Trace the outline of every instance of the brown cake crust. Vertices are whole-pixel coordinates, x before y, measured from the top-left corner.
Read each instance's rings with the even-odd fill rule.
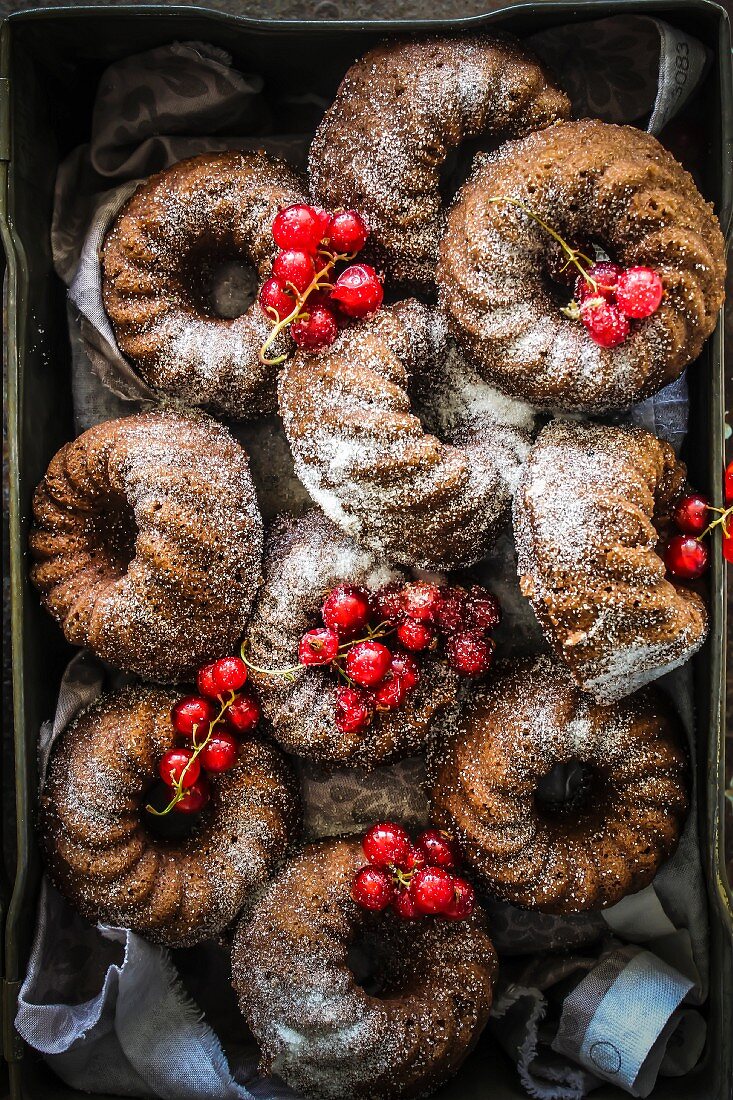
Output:
[[[327,841],[306,847],[266,889],[250,916],[237,927],[232,954],[233,983],[243,1014],[261,1046],[263,1071],[275,1073],[308,1097],[330,1100],[361,1096],[374,1100],[428,1095],[457,1070],[478,1039],[490,1012],[496,957],[479,909],[469,920],[454,922],[438,919],[408,922],[389,914],[369,915],[350,899],[352,876],[365,861],[358,837]],[[367,993],[350,970],[349,948],[360,942],[385,981],[378,996]]]
[[[707,617],[704,601],[696,592],[667,580],[663,561],[657,552],[658,530],[667,528],[674,503],[684,489],[686,472],[669,445],[640,429],[554,420],[538,436],[514,500],[514,525],[521,590],[531,603],[546,638],[570,670],[578,685],[601,702],[614,701],[687,661],[706,639]]]
[[[204,414],[163,409],[98,424],[59,450],[36,491],[33,504],[34,524],[29,537],[32,580],[71,645],[87,646],[112,665],[151,680],[176,681],[194,672],[201,664],[230,652],[243,632],[260,577],[262,526],[246,454],[226,429]]]
[[[444,223],[439,173],[451,150],[467,140],[485,134],[498,141],[521,136],[569,115],[569,102],[538,61],[510,35],[468,36],[390,40],[376,46],[346,72],[334,102],[321,121],[312,144],[309,159],[311,190],[316,200],[329,208],[357,208],[365,217],[370,227],[372,256],[392,280],[424,287],[434,286],[438,244]]]
[[[432,815],[437,824],[458,836],[464,858],[487,890],[507,902],[549,913],[562,914],[607,907],[646,886],[676,847],[688,806],[688,760],[676,717],[661,692],[650,686],[616,704],[600,705],[578,690],[566,669],[554,657],[542,656],[507,665],[471,697],[456,732],[432,762]],[[587,786],[576,807],[552,808],[538,798],[538,782],[557,765],[575,761],[585,766]]]
[[[279,381],[280,412],[294,458],[296,473],[314,500],[340,528],[391,561],[418,568],[452,569],[480,560],[510,507],[511,477],[525,455],[529,438],[523,429],[499,423],[496,413],[489,408],[458,417],[445,434],[445,441],[427,431],[411,406],[412,393],[449,353],[442,318],[415,299],[380,309],[373,317],[341,331],[333,345],[314,356],[300,352],[285,365]]]
[[[201,405],[220,415],[246,419],[275,410],[275,368],[259,363],[258,352],[272,326],[256,300],[240,317],[229,319],[217,316],[206,299],[205,274],[210,265],[236,260],[252,266],[261,280],[268,276],[276,250],[270,227],[279,208],[304,200],[301,183],[286,163],[272,159],[261,152],[206,153],[179,162],[140,185],[118,215],[103,245],[103,299],[119,346],[151,387],[190,405]],[[284,351],[281,339],[274,354]]]
[[[78,716],[54,745],[40,804],[40,834],[50,878],[82,915],[91,921],[130,928],[150,940],[170,946],[188,946],[212,936],[232,921],[255,886],[268,876],[294,839],[299,819],[298,787],[287,761],[277,749],[257,740],[242,741],[238,763],[230,772],[209,776],[211,798],[196,832],[184,841],[156,840],[142,823],[141,814],[161,756],[177,742],[169,714],[178,696],[168,689],[135,686],[104,696]]]
[[[586,120],[563,122],[477,158],[474,170],[451,209],[440,251],[437,282],[452,333],[488,381],[537,406],[598,412],[630,405],[654,393],[679,376],[685,366],[699,355],[705,340],[712,332],[724,297],[724,240],[711,206],[704,201],[688,172],[652,136],[633,127]],[[507,204],[488,201],[495,196],[508,196],[528,207],[570,242],[600,242],[614,261],[626,266],[650,266],[662,276],[665,292],[659,309],[647,320],[634,322],[629,340],[614,349],[604,349],[593,341],[580,322],[567,319],[547,289],[544,276],[555,248],[552,238],[523,212]]]
[[[335,702],[339,681],[327,670],[313,666],[294,671],[292,682],[251,671],[251,682],[256,685],[264,712],[271,723],[273,737],[290,753],[323,762],[371,767],[422,752],[430,736],[456,714],[458,678],[444,661],[420,654],[420,681],[398,709],[376,714],[367,729],[347,734],[338,730],[335,720]],[[264,578],[247,633],[248,657],[256,667],[289,668],[298,663],[298,643],[303,634],[321,623],[319,614],[325,595],[339,584],[352,584],[373,590],[405,576],[391,569],[384,559],[360,547],[319,512],[313,511],[298,519],[282,517],[268,530],[264,560]]]

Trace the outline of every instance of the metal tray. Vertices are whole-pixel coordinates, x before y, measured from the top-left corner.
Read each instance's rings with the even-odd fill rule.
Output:
[[[4,731],[15,767],[15,837],[5,837],[13,887],[4,891],[3,1036],[11,1096],[36,1100],[87,1096],[67,1087],[22,1043],[13,1026],[16,999],[29,952],[40,870],[33,834],[36,786],[35,748],[40,722],[53,712],[59,678],[70,651],[27,584],[25,546],[32,491],[57,447],[73,436],[64,289],[51,267],[49,236],[55,170],[60,158],[88,136],[94,88],[104,67],[113,59],[177,39],[204,39],[233,52],[236,63],[331,96],[346,66],[386,31],[502,27],[522,35],[545,27],[627,12],[654,14],[698,36],[711,50],[712,63],[696,100],[696,123],[704,128],[706,157],[701,169],[706,196],[714,201],[725,231],[731,219],[733,106],[729,63],[730,35],[725,9],[707,0],[548,0],[497,7],[481,16],[445,21],[281,21],[246,18],[201,8],[152,5],[40,9],[10,15],[0,28],[0,228],[6,259],[6,352],[13,663],[13,718]],[[709,641],[695,661],[702,854],[706,876],[711,934],[711,960],[707,1047],[701,1063],[686,1077],[660,1079],[653,1100],[725,1100],[731,1093],[733,1038],[732,908],[722,853],[725,579],[718,530],[710,578],[712,627]],[[720,505],[723,458],[723,353],[721,323],[691,375],[691,423],[686,456],[693,481]],[[487,1038],[439,1097],[467,1100],[486,1096],[488,1074],[495,1100],[520,1100],[524,1095],[509,1059]],[[600,1100],[626,1095],[608,1085],[593,1094]]]

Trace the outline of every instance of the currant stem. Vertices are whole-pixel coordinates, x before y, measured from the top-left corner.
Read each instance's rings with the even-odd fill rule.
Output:
[[[588,273],[579,261],[578,256],[590,264],[590,258],[578,250],[574,249],[550,226],[524,204],[508,196],[495,196],[488,199],[490,203],[505,202],[518,208],[533,220],[557,241],[568,258],[563,266],[562,271],[571,263],[576,267],[587,283],[591,286],[594,291],[598,291],[598,283]]]
[[[729,521],[733,518],[733,504],[725,509],[721,509],[708,505],[708,510],[714,512],[719,513],[717,517],[711,521],[702,533],[697,537],[697,541],[701,541],[706,535],[710,534],[716,526],[721,526],[724,538],[733,537],[733,533],[728,528]]]

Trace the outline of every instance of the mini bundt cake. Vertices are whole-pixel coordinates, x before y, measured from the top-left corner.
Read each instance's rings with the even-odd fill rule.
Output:
[[[261,153],[228,152],[203,154],[177,163],[141,184],[119,213],[103,245],[103,301],[121,351],[129,357],[150,387],[192,405],[201,405],[220,415],[246,419],[275,409],[275,369],[259,361],[258,352],[272,326],[256,300],[237,318],[217,316],[210,299],[208,282],[216,269],[226,262],[239,261],[255,269],[254,285],[269,274],[276,249],[270,229],[278,208],[304,200],[300,182],[288,166]]]
[[[667,579],[663,561],[656,551],[659,529],[668,528],[671,511],[685,484],[685,470],[669,446],[644,430],[556,420],[542,430],[531,453],[514,501],[514,523],[521,591],[528,598],[548,641],[567,665],[578,685],[602,703],[618,699],[688,660],[705,639],[707,627],[706,605],[698,594]]]
[[[156,837],[144,821],[143,808],[156,777],[158,761],[177,739],[169,716],[178,696],[167,689],[137,686],[106,695],[80,714],[55,743],[40,801],[40,833],[51,880],[88,920],[130,928],[153,941],[171,946],[188,946],[214,935],[232,921],[255,886],[269,875],[295,837],[299,816],[297,784],[284,756],[275,748],[256,740],[241,741],[238,764],[229,772],[210,776],[211,797],[194,832],[178,841]]]
[[[109,663],[148,679],[166,682],[183,679],[202,664],[229,651],[242,635],[260,577],[262,526],[246,454],[225,428],[203,413],[185,413],[167,409],[140,414],[96,425],[57,452],[35,494],[33,508],[35,521],[29,537],[33,581],[70,644],[88,647]]]
[[[438,244],[444,224],[440,173],[452,150],[465,141],[485,135],[496,141],[521,136],[569,115],[569,100],[551,81],[543,66],[511,36],[475,36],[388,41],[378,45],[350,68],[315,135],[309,158],[311,188],[315,199],[331,209],[357,207],[369,224],[375,259],[395,281],[426,287],[434,286]]]
[[[456,356],[447,346],[444,326],[439,316],[413,298],[379,310],[371,319],[343,330],[331,347],[314,356],[301,351],[284,366],[279,385],[280,409],[298,475],[313,499],[340,528],[392,561],[419,568],[449,569],[472,564],[484,555],[491,538],[507,513],[520,466],[528,450],[527,417],[513,409],[507,421],[467,383],[462,403]],[[412,396],[424,400],[425,382],[437,374],[443,373],[442,390],[451,391],[451,406],[438,409],[433,418],[445,431],[444,441],[428,432],[410,405]]]
[[[335,700],[339,682],[325,667],[294,668],[291,678],[263,674],[256,669],[289,669],[298,664],[298,642],[304,633],[319,624],[319,612],[326,594],[341,583],[374,590],[400,578],[381,558],[360,547],[319,512],[313,511],[298,520],[284,517],[273,524],[266,539],[264,578],[247,633],[247,657],[251,664],[251,680],[257,687],[263,709],[272,724],[272,736],[288,751],[317,761],[370,767],[422,752],[429,737],[455,712],[458,678],[443,660],[421,654],[419,682],[404,704],[393,710],[377,712],[367,728],[344,733],[337,725]]]
[[[359,908],[351,897],[351,881],[365,860],[358,837],[327,841],[306,847],[265,890],[250,915],[237,927],[232,954],[233,983],[243,1014],[260,1045],[262,1070],[275,1073],[302,1095],[320,1100],[352,1100],[359,1095],[374,1100],[428,1095],[457,1070],[481,1034],[490,1012],[496,957],[479,909],[468,920],[403,921],[391,913],[373,914]],[[355,973],[357,957],[364,957],[368,974]]]
[[[487,381],[539,407],[599,411],[625,407],[652,394],[679,376],[686,364],[695,359],[714,328],[724,293],[724,243],[719,224],[689,175],[653,136],[632,127],[587,120],[558,124],[477,158],[474,170],[451,209],[441,246],[437,281],[451,331]],[[520,208],[495,200],[501,196],[522,204],[570,242],[597,242],[619,265],[652,267],[662,278],[664,293],[659,309],[644,320],[633,322],[628,340],[616,347],[600,347],[580,323],[564,316],[549,289],[547,275],[556,246],[552,237]]]
[[[600,705],[578,690],[567,670],[553,657],[543,656],[507,665],[473,695],[454,734],[440,745],[432,762],[432,820],[458,838],[464,858],[485,888],[502,900],[548,913],[563,914],[607,907],[646,886],[676,847],[687,810],[688,762],[678,723],[663,695],[651,686],[616,704]]]

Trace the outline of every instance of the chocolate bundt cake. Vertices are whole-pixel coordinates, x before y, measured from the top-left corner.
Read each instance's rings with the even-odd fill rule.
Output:
[[[354,207],[364,215],[369,225],[375,259],[395,281],[426,287],[434,286],[438,244],[444,223],[440,174],[451,152],[467,140],[485,135],[495,141],[526,134],[569,115],[569,102],[537,60],[514,39],[506,35],[474,36],[389,41],[378,45],[350,68],[315,135],[309,158],[311,189],[316,200],[329,208]]]
[[[301,351],[284,366],[279,385],[280,409],[298,475],[317,504],[343,530],[392,561],[419,568],[449,569],[470,564],[483,557],[491,538],[509,509],[511,494],[528,447],[526,410],[505,401],[503,409],[492,406],[490,388],[461,383],[458,354],[447,346],[441,317],[413,299],[383,308],[369,320],[342,331],[332,346],[314,356]],[[421,419],[411,408],[411,398],[425,398],[426,380],[435,384],[438,399]],[[445,435],[442,440],[424,429],[430,418]]]
[[[327,841],[306,847],[265,890],[249,917],[239,922],[232,952],[233,983],[243,1014],[260,1045],[263,1072],[274,1072],[305,1097],[338,1100],[362,1096],[371,1100],[428,1095],[457,1070],[481,1034],[490,1012],[496,957],[479,909],[466,921],[439,920],[403,921],[391,913],[373,914],[359,908],[351,898],[351,881],[365,859],[358,837]]]
[[[300,182],[288,166],[261,153],[228,152],[203,154],[180,162],[142,183],[119,213],[103,245],[103,300],[121,351],[130,358],[148,385],[187,404],[205,406],[217,414],[247,419],[275,409],[275,370],[258,360],[258,352],[272,325],[256,300],[238,317],[217,316],[210,295],[211,276],[227,262],[238,261],[253,268],[252,295],[254,299],[258,280],[269,274],[276,248],[270,231],[278,208],[304,200]]]
[[[724,294],[724,241],[716,218],[689,175],[653,136],[631,127],[586,120],[558,124],[477,158],[475,168],[450,212],[440,251],[437,280],[451,330],[487,381],[540,407],[577,409],[593,412],[624,407],[652,394],[676,378],[698,354],[715,325]],[[523,204],[570,242],[594,241],[622,266],[649,266],[661,276],[665,292],[658,310],[643,321],[634,322],[627,342],[612,348],[599,347],[580,323],[564,316],[549,289],[547,275],[556,246],[551,236],[524,211],[493,199],[504,196]]]
[[[419,683],[398,709],[376,713],[371,724],[364,729],[344,733],[337,727],[335,701],[339,682],[326,668],[311,666],[294,670],[291,680],[251,670],[251,682],[256,685],[264,712],[272,724],[272,736],[288,751],[317,761],[369,767],[422,752],[429,736],[455,712],[458,678],[441,659],[421,655]],[[298,662],[298,643],[303,633],[320,623],[319,613],[325,594],[341,583],[375,589],[400,578],[380,557],[360,547],[319,512],[314,511],[297,520],[285,517],[274,523],[267,535],[263,581],[247,633],[247,657],[255,667],[273,669],[293,668]]]
[[[530,602],[547,639],[568,667],[578,685],[602,703],[618,699],[688,660],[705,639],[708,617],[700,595],[666,578],[664,563],[656,551],[659,532],[669,526],[669,517],[685,483],[685,471],[669,445],[640,429],[554,420],[540,433],[526,466],[514,503],[514,522],[521,590]]]
[[[244,629],[260,576],[262,525],[245,453],[224,427],[202,413],[185,413],[167,409],[100,423],[63,447],[52,460],[33,500],[34,524],[29,537],[33,581],[70,644],[88,647],[114,666],[154,681],[181,680],[207,661],[231,651]]]
[[[298,822],[297,785],[284,756],[276,749],[254,739],[241,742],[238,764],[229,772],[210,776],[211,797],[197,828],[183,840],[160,839],[153,834],[142,811],[156,776],[159,758],[177,741],[169,713],[178,696],[166,689],[136,686],[102,697],[73,721],[54,746],[40,801],[40,834],[51,880],[88,920],[130,928],[153,941],[171,946],[187,946],[212,936],[232,921],[255,886],[267,877],[293,840]]]
[[[504,901],[549,913],[562,914],[607,907],[646,886],[676,847],[687,810],[687,758],[678,724],[663,695],[651,686],[618,703],[600,706],[576,687],[568,671],[553,657],[543,656],[505,666],[491,682],[474,693],[452,738],[440,746],[430,768],[434,775],[431,792],[433,821],[458,837],[464,858],[486,889]]]

